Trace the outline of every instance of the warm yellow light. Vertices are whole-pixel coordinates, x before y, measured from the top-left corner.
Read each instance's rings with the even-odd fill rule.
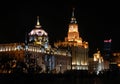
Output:
[[[94,57],[94,61],[97,61],[97,59],[98,58]]]
[[[120,67],[120,64],[118,64],[118,67]]]
[[[72,61],[72,65],[75,65],[77,63],[73,62]]]
[[[85,62],[84,65],[87,65],[87,62]]]
[[[81,65],[84,65],[84,63],[85,62],[81,61]]]
[[[34,42],[37,44],[41,44],[41,42],[36,42],[38,41]]]
[[[77,65],[81,65],[80,64],[77,60]]]
[[[99,55],[97,55],[97,58],[99,58]]]

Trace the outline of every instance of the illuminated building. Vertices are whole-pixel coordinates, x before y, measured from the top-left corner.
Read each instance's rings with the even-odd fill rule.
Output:
[[[104,70],[104,61],[102,56],[101,55],[100,51],[98,49],[97,52],[93,54],[94,67],[94,72],[95,70],[98,75],[99,73],[99,72]]]
[[[107,71],[109,68],[109,62],[103,59],[103,57],[100,51],[100,50],[97,49],[97,52],[94,53],[92,58],[89,58],[89,71],[90,73],[94,73],[95,72],[97,74],[101,73],[99,72]]]
[[[13,57],[13,59],[17,62],[23,62],[25,63],[27,67],[27,71],[24,69],[27,74],[27,72],[34,73],[36,72],[39,73],[43,72],[50,73],[48,72],[55,71],[53,72],[57,73],[61,72],[62,73],[67,70],[71,69],[71,54],[68,50],[64,49],[52,48],[50,44],[49,46],[49,41],[47,32],[44,31],[46,30],[43,30],[41,26],[39,21],[39,17],[37,17],[37,23],[34,29],[31,30],[29,34],[28,32],[28,42],[26,38],[25,40],[25,43],[12,43],[4,44],[0,44],[0,55],[4,56],[6,53],[8,57],[9,56]],[[9,73],[11,72],[12,74],[12,70],[5,70],[5,65],[1,65],[0,63],[0,73]],[[38,67],[41,67],[43,71],[37,72]]]
[[[72,61],[69,61],[71,57],[69,56],[69,52],[67,50],[52,48],[50,44],[49,46],[49,41],[47,32],[46,31],[42,29],[42,27],[39,22],[39,17],[37,17],[37,23],[34,29],[33,28],[29,34],[28,33],[29,39],[29,41],[27,45],[25,45],[29,47],[27,48],[26,49],[26,63],[30,65],[30,62],[31,59],[34,60],[32,64],[31,65],[33,64],[34,65],[38,65],[42,67],[44,73],[45,71],[50,72],[52,70],[56,70],[57,74],[59,72],[63,72],[69,69],[70,69],[70,62]],[[34,50],[32,53],[31,50]],[[31,57],[28,55],[31,54]],[[37,53],[38,52],[40,53]]]
[[[71,66],[72,64],[72,69],[79,70],[88,70],[88,42],[83,41],[81,37],[79,35],[78,29],[78,25],[75,17],[74,16],[74,10],[73,8],[71,20],[69,26],[68,32],[68,36],[64,38],[66,39],[65,40],[64,42],[58,41],[60,42],[56,42],[55,41],[54,46],[58,48],[64,47],[65,49],[65,47],[70,50],[72,57],[72,62]]]
[[[111,70],[115,70],[119,68],[120,70],[120,52],[118,51],[114,51],[112,54],[112,61],[110,63],[111,66],[110,67]]]
[[[105,39],[104,41],[104,45],[103,49],[102,54],[104,61],[104,66],[105,70],[106,70],[110,69],[111,63],[110,62],[112,61],[111,56],[112,58],[111,53],[111,49],[112,39]]]
[[[119,68],[120,66],[120,52],[114,52],[113,55],[113,63],[118,65]]]
[[[104,40],[104,47],[103,52],[104,58],[103,56],[104,60],[110,61],[111,51],[111,47],[112,39],[106,39],[108,40]]]

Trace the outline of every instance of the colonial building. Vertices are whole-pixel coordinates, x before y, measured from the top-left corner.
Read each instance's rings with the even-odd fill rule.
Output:
[[[99,52],[101,51],[97,49],[97,50],[93,55],[93,57],[89,58],[89,71],[90,73],[94,73],[99,74],[100,72],[104,72],[109,70],[110,68],[109,62],[105,60],[104,59],[101,52]],[[114,61],[114,63],[115,63],[115,62]]]
[[[12,65],[12,61],[19,62],[24,62],[27,68],[27,71],[24,67],[23,69],[26,73],[29,72],[38,72],[38,73],[42,72],[46,72],[48,73],[52,71],[55,71],[57,73],[62,72],[62,73],[67,70],[71,69],[71,54],[68,50],[64,49],[56,48],[52,48],[50,44],[49,46],[49,41],[47,32],[41,28],[43,27],[41,26],[39,21],[39,17],[37,17],[37,24],[36,24],[34,29],[29,33],[28,34],[28,39],[26,39],[25,43],[12,43],[4,44],[0,44],[0,57],[4,57],[5,55],[5,54],[9,57],[10,57],[14,58],[10,61],[8,61],[10,66],[11,67],[18,67],[14,65]],[[6,63],[4,64],[0,63],[0,73],[11,73],[12,71],[12,70],[10,67],[9,71],[7,68],[6,70]],[[40,67],[43,69],[40,72],[38,71],[38,67]]]
[[[83,41],[81,37],[80,36],[78,29],[78,25],[76,19],[74,15],[74,10],[73,8],[71,20],[69,24],[68,31],[68,35],[69,36],[65,37],[65,41],[64,42],[58,41],[60,42],[55,42],[54,45],[55,47],[60,48],[62,47],[63,49],[63,47],[67,49],[69,49],[70,53],[71,51],[72,59],[72,69],[79,70],[88,70],[88,50],[89,50],[88,46],[88,42]]]
[[[94,70],[98,75],[99,73],[99,72],[104,70],[104,61],[102,56],[101,55],[100,51],[98,49],[97,52],[93,54],[93,59],[94,63],[93,67],[94,65]]]

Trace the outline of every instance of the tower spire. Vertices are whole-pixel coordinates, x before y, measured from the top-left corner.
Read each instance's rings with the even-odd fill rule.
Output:
[[[73,8],[72,13],[72,15],[70,23],[77,23],[74,12],[75,10],[75,8]]]
[[[37,21],[36,28],[40,28],[41,26],[39,20],[39,16],[37,16]]]
[[[39,18],[39,16],[37,16],[37,25],[40,25]]]
[[[74,16],[74,12],[75,8],[73,8],[72,15],[73,18]]]

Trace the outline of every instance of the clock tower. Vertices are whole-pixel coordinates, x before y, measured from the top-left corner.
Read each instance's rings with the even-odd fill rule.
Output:
[[[68,49],[71,53],[71,63],[72,61],[71,65],[71,69],[76,70],[88,70],[88,52],[89,48],[88,46],[88,42],[81,40],[83,39],[79,36],[78,25],[76,19],[74,16],[74,10],[75,10],[73,7],[72,16],[70,22],[68,26],[68,34],[66,38],[65,36],[65,40],[64,42],[60,42],[60,41],[53,44],[58,48],[59,48],[63,47]]]
[[[76,45],[82,45],[82,39],[83,38],[79,37],[78,26],[76,19],[74,16],[74,10],[76,9],[73,8],[71,20],[69,25],[68,34],[68,38],[65,40],[70,41],[75,41],[79,44]]]

